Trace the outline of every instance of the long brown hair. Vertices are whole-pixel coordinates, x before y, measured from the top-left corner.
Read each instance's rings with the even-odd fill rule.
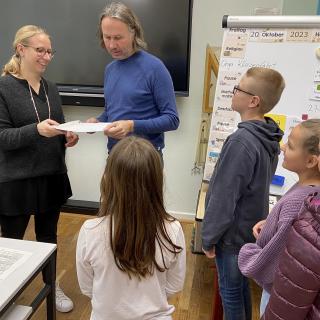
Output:
[[[123,139],[114,146],[108,158],[104,174],[101,181],[101,194],[99,216],[110,216],[110,242],[116,264],[119,269],[125,272],[130,276],[145,277],[153,274],[155,268],[162,272],[168,269],[165,263],[164,252],[166,250],[176,255],[183,249],[174,244],[170,238],[165,226],[166,221],[176,220],[165,211],[163,200],[163,169],[162,160],[159,154],[150,142],[141,138],[131,136]],[[162,263],[157,262],[155,257],[157,245],[161,250]]]

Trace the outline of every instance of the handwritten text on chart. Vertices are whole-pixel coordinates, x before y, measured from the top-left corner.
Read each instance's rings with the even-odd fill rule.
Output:
[[[211,148],[215,148],[219,150],[221,150],[222,147],[224,143],[228,136],[229,136],[230,132],[226,132],[211,130],[210,136],[209,139],[209,145]]]
[[[225,39],[223,48],[222,49],[223,56],[231,58],[242,58],[245,56],[245,52],[247,41],[247,34],[240,34],[234,33],[236,34],[227,34]]]
[[[219,115],[215,116],[212,120],[212,124],[211,128],[214,130],[219,131],[229,132],[231,133],[234,131],[235,127],[235,118],[234,113],[232,114],[230,114],[230,116],[226,118]]]
[[[232,87],[238,83],[242,75],[242,72],[236,71],[232,72],[232,71],[225,72],[227,71],[221,71],[219,77],[219,85],[222,86],[228,86]]]
[[[320,105],[316,104],[309,104],[307,107],[307,113],[310,114],[316,114],[320,113]]]
[[[247,69],[253,67],[254,67],[275,68],[277,64],[275,61],[266,61],[266,60],[254,62],[249,62],[248,60],[244,59],[240,59],[232,61],[230,60],[232,59],[221,59],[220,65],[220,69],[228,71],[229,70],[235,68],[244,68],[243,73]]]
[[[293,29],[287,31],[287,39],[286,37],[287,42],[310,42],[312,35],[312,30],[308,29]]]
[[[218,92],[219,88],[216,90],[216,94],[214,103],[216,107],[221,107],[221,109],[224,108],[230,108],[231,104],[231,99],[225,99],[220,96],[219,96]],[[225,110],[229,110],[227,109],[222,109]]]
[[[255,30],[249,31],[249,39],[247,39],[251,42],[284,42],[286,34],[286,32],[281,29],[282,30],[266,29],[257,29]]]
[[[218,88],[217,87],[216,93],[217,99],[219,96],[221,100],[229,100],[231,101],[233,94],[233,87],[222,86]],[[230,106],[230,101],[229,104]]]
[[[248,41],[251,42],[292,42],[320,42],[320,31],[317,29],[259,29],[247,30],[248,34]]]
[[[229,108],[225,107],[215,106],[215,111],[214,113],[215,117],[220,117],[229,118],[234,116],[234,112],[231,107],[231,105]]]
[[[316,43],[320,42],[320,31],[318,30],[313,30],[313,33],[311,38],[311,42],[316,42]]]
[[[229,31],[229,33],[236,33],[236,34],[240,33],[245,34],[247,33],[247,29],[245,28],[230,28]]]

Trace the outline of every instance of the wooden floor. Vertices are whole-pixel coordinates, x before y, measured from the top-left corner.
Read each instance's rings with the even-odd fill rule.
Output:
[[[173,316],[173,320],[207,320],[211,319],[212,309],[212,304],[214,291],[213,284],[214,277],[213,262],[202,255],[196,254],[192,254],[190,246],[193,228],[192,222],[181,222],[184,229],[187,247],[187,274],[184,289],[182,293],[172,298],[171,301],[175,306],[176,310]],[[85,220],[93,217],[84,215],[63,213],[59,221],[58,232],[58,246],[57,278],[66,294],[71,297],[75,305],[73,312],[63,314],[57,311],[57,320],[86,320],[90,319],[91,307],[89,299],[81,294],[77,281],[75,266],[75,249],[79,229]],[[26,304],[30,302],[42,284],[41,277],[38,277],[22,295],[17,302],[22,304]],[[253,320],[259,319],[258,314],[258,308],[260,296],[260,291],[256,285],[252,284],[253,300]],[[46,311],[44,303],[32,318],[34,320],[42,320],[46,319]],[[26,233],[25,239],[34,240],[33,225],[33,221],[31,220]]]

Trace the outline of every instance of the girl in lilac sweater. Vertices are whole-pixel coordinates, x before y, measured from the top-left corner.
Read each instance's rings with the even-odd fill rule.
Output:
[[[265,221],[259,223],[252,229],[257,236],[257,243],[248,243],[241,248],[238,261],[241,272],[246,276],[254,279],[263,289],[263,296],[260,311],[263,314],[265,306],[268,301],[269,295],[273,282],[274,276],[279,264],[279,257],[281,252],[285,246],[287,236],[294,219],[296,218],[307,195],[316,191],[320,192],[320,175],[317,164],[318,146],[320,135],[320,119],[312,119],[301,123],[294,128],[290,134],[287,143],[280,148],[284,153],[283,167],[298,174],[299,180],[277,203]]]
[[[274,284],[270,298],[263,320],[301,320],[305,319],[312,320],[320,319],[320,243],[319,239],[320,235],[320,194],[315,193],[309,196],[304,202],[304,207],[299,216],[294,222],[288,236],[285,249],[281,255],[278,271],[275,273]],[[320,144],[319,144],[318,167],[320,172]]]

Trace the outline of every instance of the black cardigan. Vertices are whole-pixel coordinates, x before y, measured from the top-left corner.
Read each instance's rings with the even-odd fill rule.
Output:
[[[30,95],[29,89],[25,80],[18,79],[10,75],[0,77],[0,182],[14,181],[27,178],[64,173],[67,171],[65,163],[65,139],[64,135],[48,138],[39,135],[37,128],[38,120]],[[60,97],[56,86],[52,83],[43,79],[46,83],[48,96],[51,109],[51,119],[61,123],[65,122],[62,110]],[[38,95],[34,94],[34,99],[41,122],[48,118],[48,107],[47,102],[42,100]]]

